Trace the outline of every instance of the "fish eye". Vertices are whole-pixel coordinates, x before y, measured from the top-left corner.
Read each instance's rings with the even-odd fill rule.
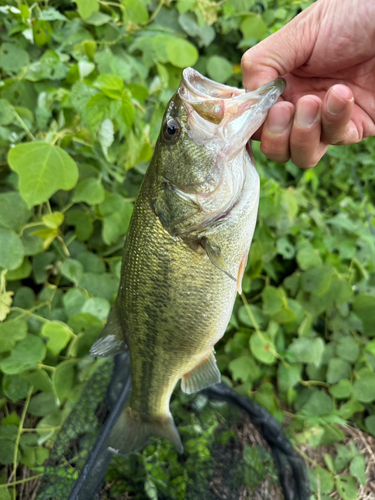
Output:
[[[168,141],[175,139],[179,136],[180,132],[180,127],[176,120],[173,119],[169,119],[166,124],[164,130],[164,138]]]

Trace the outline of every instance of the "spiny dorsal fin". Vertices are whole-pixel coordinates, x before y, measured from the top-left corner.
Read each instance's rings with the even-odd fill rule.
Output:
[[[182,377],[181,388],[184,392],[190,394],[201,390],[212,385],[221,382],[221,376],[217,366],[215,356],[212,350],[209,355],[204,358],[195,368]]]
[[[201,246],[204,248],[208,257],[213,265],[225,273],[231,279],[236,282],[238,280],[230,274],[227,270],[220,248],[211,244],[206,237],[202,237],[200,241]]]
[[[117,303],[116,301],[109,315],[107,322],[100,336],[93,345],[90,350],[90,355],[97,357],[104,357],[113,356],[119,353],[127,350],[126,339],[118,309]]]

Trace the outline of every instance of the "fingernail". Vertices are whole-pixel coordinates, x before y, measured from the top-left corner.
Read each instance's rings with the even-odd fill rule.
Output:
[[[340,95],[337,94],[334,89],[335,87],[332,88],[328,94],[327,100],[327,104],[326,104],[328,112],[335,115],[342,113],[348,102],[343,99],[348,99],[352,96],[351,91],[346,87],[341,84],[339,90]]]
[[[318,117],[320,110],[320,106],[315,100],[311,99],[304,99],[302,103],[297,104],[296,115],[296,120],[298,124],[302,127],[308,127],[312,125]]]
[[[292,117],[292,111],[288,108],[282,106],[278,106],[271,109],[268,116],[267,122],[268,128],[270,132],[276,134],[280,134],[286,131],[291,123]]]

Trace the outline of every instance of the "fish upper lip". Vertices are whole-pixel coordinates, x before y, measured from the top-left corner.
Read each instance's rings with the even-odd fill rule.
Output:
[[[253,91],[246,92],[244,89],[240,89],[222,84],[220,84],[202,75],[192,68],[186,68],[182,74],[182,83],[191,95],[197,98],[213,100],[224,100],[245,101],[249,99],[272,94],[278,94],[278,98],[282,94],[286,86],[286,81],[280,77],[268,83]],[[192,84],[191,81],[194,77],[205,84],[208,92],[203,92]],[[226,90],[229,95],[217,95],[210,93],[221,89],[223,94]],[[179,93],[182,99],[185,100],[181,95],[180,88]]]

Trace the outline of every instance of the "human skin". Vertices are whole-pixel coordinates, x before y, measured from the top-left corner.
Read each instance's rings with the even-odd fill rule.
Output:
[[[262,128],[257,131],[253,138],[261,141],[261,150],[269,159],[282,163],[290,160],[300,168],[311,168],[315,166],[331,144],[338,145],[352,144],[370,136],[375,136],[375,0],[319,0],[278,31],[243,54],[241,62],[245,89],[252,90],[282,75],[287,82],[287,87],[279,101],[272,107]]]

